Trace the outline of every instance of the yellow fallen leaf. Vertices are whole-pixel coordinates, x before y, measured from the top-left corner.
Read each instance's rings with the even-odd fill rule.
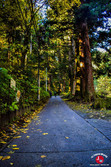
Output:
[[[45,155],[41,155],[41,158],[45,158],[46,156]]]
[[[3,156],[0,156],[0,160],[2,160]]]
[[[43,133],[43,135],[48,135],[48,133]]]
[[[8,154],[13,154],[14,152],[15,151],[12,151],[8,152]]]
[[[10,163],[10,165],[13,165],[13,163]]]
[[[37,165],[34,167],[41,167],[41,165]]]
[[[23,133],[28,133],[24,131]]]
[[[0,143],[5,144],[7,143],[5,141],[1,141]]]
[[[69,139],[69,137],[64,137],[67,139]]]
[[[12,147],[17,147],[17,145],[12,145]]]
[[[15,139],[18,138],[21,138],[21,136],[12,137]]]
[[[32,120],[27,120],[24,122],[30,123],[31,121]]]
[[[19,148],[13,148],[13,150],[19,150]]]
[[[4,156],[2,159],[2,161],[12,158],[9,156]]]
[[[26,136],[26,138],[30,138],[30,136]]]

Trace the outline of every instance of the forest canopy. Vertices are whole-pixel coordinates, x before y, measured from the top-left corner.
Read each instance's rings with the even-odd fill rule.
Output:
[[[73,96],[83,98],[90,101],[95,99],[97,91],[101,97],[103,95],[110,97],[110,91],[111,66],[110,68],[111,60],[111,24],[110,20],[111,14],[111,4],[110,0],[103,1],[103,0],[63,0],[46,0],[42,1],[36,0],[0,0],[0,73],[0,108],[2,113],[9,111],[7,110],[13,111],[21,106],[28,106],[36,104],[39,101],[45,98],[49,97],[49,92],[56,92],[60,94],[65,92],[69,93]],[[97,88],[97,81],[100,82],[101,78],[107,77],[108,87],[108,91],[101,93],[94,88]],[[10,87],[10,83],[12,79],[16,82],[16,88]],[[20,100],[16,102],[17,91],[20,90]],[[104,53],[97,50],[98,47],[104,48]]]

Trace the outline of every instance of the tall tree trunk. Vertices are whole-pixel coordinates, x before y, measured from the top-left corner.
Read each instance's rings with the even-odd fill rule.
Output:
[[[87,97],[90,101],[93,97],[94,99],[94,87],[93,78],[92,67],[92,63],[90,49],[90,44],[89,40],[88,29],[87,22],[83,22],[85,23],[82,23],[81,29],[81,33],[82,43],[84,51],[85,63],[85,81],[86,79],[85,91],[86,99]]]
[[[73,84],[73,69],[72,65],[73,67],[72,61],[72,57],[71,53],[70,42],[69,45],[69,73],[70,85],[69,83],[70,89],[69,90],[72,94]]]
[[[40,101],[40,67],[38,67],[38,101]],[[38,64],[38,66],[39,66],[39,65]]]
[[[81,76],[81,97],[84,98],[85,98],[85,94],[86,84],[86,78],[85,65],[85,61],[84,48],[83,42],[80,38],[79,40],[79,50],[80,58],[80,62]]]

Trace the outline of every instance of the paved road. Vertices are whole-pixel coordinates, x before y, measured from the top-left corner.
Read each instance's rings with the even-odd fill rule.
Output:
[[[52,97],[49,102],[39,115],[39,120],[33,120],[29,126],[27,133],[23,133],[19,134],[23,137],[13,140],[10,145],[17,145],[19,148],[19,150],[15,150],[15,154],[10,154],[11,158],[8,160],[0,161],[0,167],[7,167],[11,166],[16,167],[87,167],[99,165],[94,159],[98,156],[93,154],[103,153],[104,162],[100,166],[111,166],[111,141],[103,134],[95,128],[86,120],[81,117],[73,111],[63,102],[59,96],[55,97]],[[13,149],[6,147],[0,154],[1,155],[9,155],[6,153]],[[101,161],[96,160],[99,162]]]

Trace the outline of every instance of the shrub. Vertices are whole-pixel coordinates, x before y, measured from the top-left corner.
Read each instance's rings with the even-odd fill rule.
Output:
[[[12,104],[15,100],[16,95],[16,91],[12,88],[10,86],[10,81],[11,77],[8,73],[8,70],[4,68],[0,68],[0,113],[6,113],[7,111],[11,109],[12,111],[13,104]],[[16,107],[17,109],[17,104]]]
[[[107,76],[100,76],[100,77],[97,81],[96,93],[100,96],[103,97],[108,96],[106,97],[111,97],[111,78],[110,78]]]

